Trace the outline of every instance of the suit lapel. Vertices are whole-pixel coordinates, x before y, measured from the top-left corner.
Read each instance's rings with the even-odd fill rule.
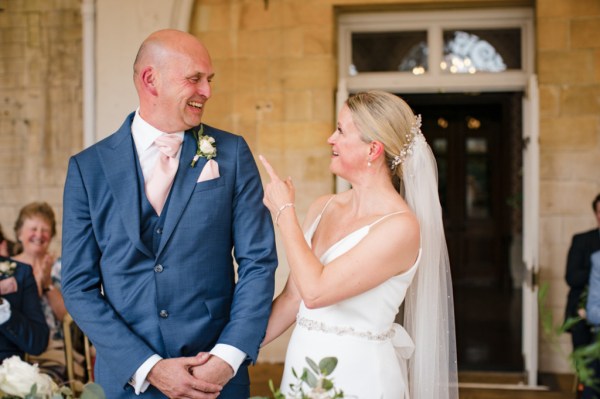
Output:
[[[190,164],[196,152],[197,145],[191,129],[184,134],[184,140],[177,173],[171,191],[167,213],[163,230],[163,234],[157,254],[159,256],[169,239],[180,219],[188,203],[196,185],[197,180],[203,168],[207,161],[206,158],[199,158],[194,168]]]
[[[126,233],[136,248],[148,256],[153,257],[152,252],[143,244],[140,234],[140,217],[141,213],[139,197],[140,198],[133,141],[130,128],[133,115],[129,116],[118,132],[107,141],[107,145],[98,147],[98,152],[107,181],[116,202]]]

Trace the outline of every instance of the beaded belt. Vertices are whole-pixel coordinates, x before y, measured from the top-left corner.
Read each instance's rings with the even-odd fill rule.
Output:
[[[388,330],[382,333],[375,333],[368,331],[358,331],[351,327],[332,326],[324,323],[299,316],[298,315],[296,324],[311,331],[316,331],[343,336],[352,336],[375,341],[383,341],[391,339],[395,334],[395,329],[393,326]]]

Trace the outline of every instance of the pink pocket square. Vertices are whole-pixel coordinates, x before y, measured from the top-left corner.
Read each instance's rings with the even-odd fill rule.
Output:
[[[214,179],[219,177],[219,168],[217,162],[211,159],[207,162],[202,170],[200,175],[197,181],[197,183]]]

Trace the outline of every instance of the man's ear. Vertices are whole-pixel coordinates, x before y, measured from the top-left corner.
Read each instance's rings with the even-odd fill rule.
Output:
[[[156,96],[158,91],[156,86],[157,82],[157,72],[152,66],[148,66],[141,71],[140,76],[141,82],[145,90],[152,94],[152,95]]]

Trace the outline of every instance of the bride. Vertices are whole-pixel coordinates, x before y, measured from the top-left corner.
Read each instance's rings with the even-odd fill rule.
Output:
[[[266,159],[261,160],[271,179],[265,189],[264,203],[270,210],[281,233],[291,274],[283,291],[275,300],[263,345],[270,342],[296,323],[287,351],[281,390],[288,397],[296,397],[295,385],[306,364],[306,357],[316,361],[326,357],[336,357],[339,363],[331,376],[336,388],[343,390],[345,397],[397,399],[442,399],[459,397],[456,382],[457,372],[451,280],[438,193],[435,160],[420,130],[421,121],[404,101],[395,95],[380,91],[356,93],[348,99],[339,114],[337,128],[327,141],[332,147],[330,170],[351,183],[352,189],[342,193],[318,198],[309,208],[304,226],[300,227],[294,208],[295,191],[291,179],[281,180]],[[393,322],[404,301],[404,326]]]

